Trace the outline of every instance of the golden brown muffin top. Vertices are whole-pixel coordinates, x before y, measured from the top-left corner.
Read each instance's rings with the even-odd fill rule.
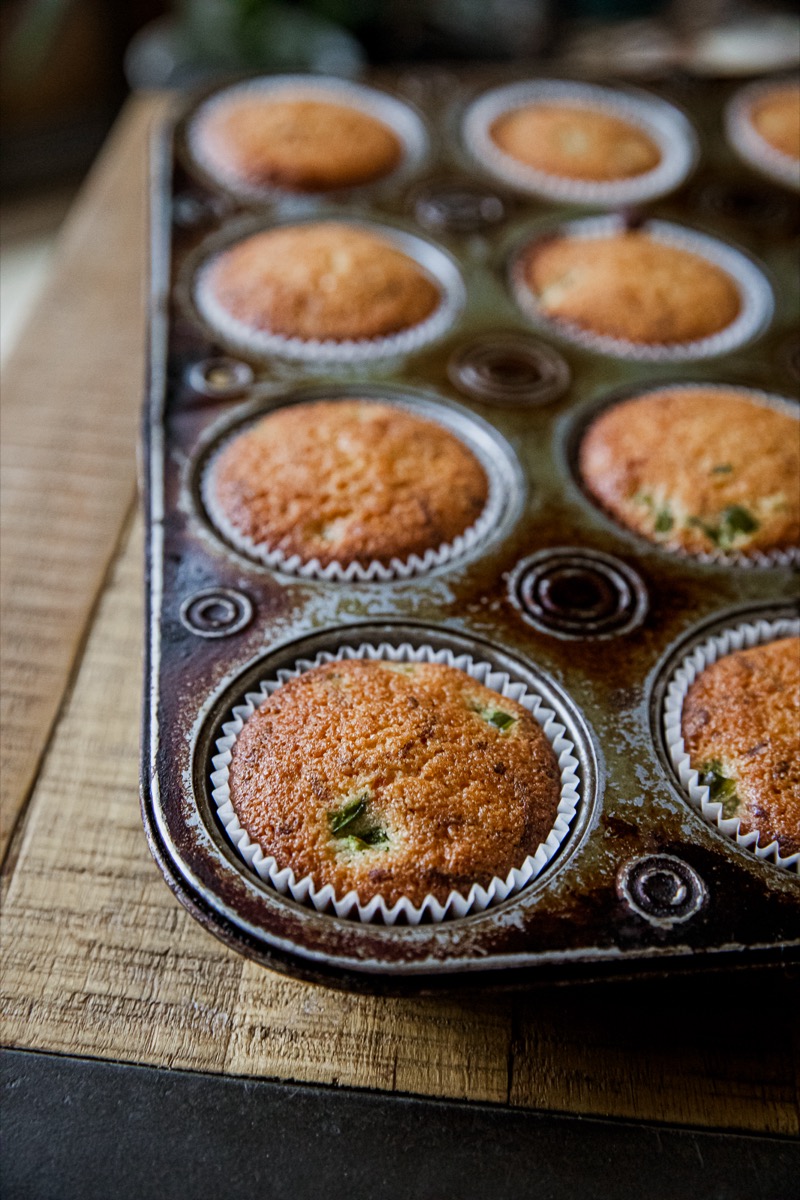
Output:
[[[587,332],[645,344],[668,344],[690,342],[710,336],[729,326],[740,313],[741,300],[737,284],[724,270],[707,259],[683,249],[654,240],[646,232],[633,231],[586,238],[562,236],[539,240],[529,247],[522,260],[523,277],[545,315],[574,324]]]
[[[440,302],[440,289],[415,261],[394,247],[387,239],[345,223],[322,222],[276,228],[251,236],[220,253],[208,269],[201,286],[209,289],[216,302],[236,319],[253,329],[300,339],[345,340],[387,336],[412,327],[431,315]]]
[[[800,424],[796,416],[759,403],[742,391],[697,385],[657,391],[612,405],[593,422],[582,441],[579,455],[581,475],[588,490],[623,525],[668,548],[692,553],[768,551],[800,545]]]
[[[260,96],[252,93],[218,102],[201,117],[196,133],[203,158],[217,171],[235,176],[241,183],[253,186],[275,186],[297,192],[316,192],[367,184],[391,172],[399,163],[403,148],[397,135],[381,121],[353,107],[327,100]]]
[[[626,179],[651,171],[661,160],[660,149],[650,136],[634,124],[610,113],[569,104],[533,103],[504,114],[495,120],[490,129],[490,137],[503,151],[523,164],[558,177],[596,182]]]
[[[762,846],[776,839],[784,856],[800,851],[800,638],[791,637],[727,655],[706,668],[690,688],[683,705],[682,730],[690,762],[710,788],[710,799],[721,802],[725,817],[739,817],[743,833],[757,830]]]
[[[214,503],[237,530],[257,544],[327,564],[404,559],[451,542],[475,522],[488,500],[488,481],[480,462],[462,442],[441,426],[391,405],[356,398],[296,404],[272,412],[225,445],[212,469]]]
[[[751,113],[751,122],[762,138],[775,149],[795,159],[800,160],[800,84],[790,84],[771,91],[754,103]]]
[[[285,683],[248,719],[233,748],[229,779],[231,802],[245,830],[281,868],[290,866],[298,877],[310,876],[318,888],[331,883],[339,896],[355,888],[362,903],[379,894],[390,905],[405,896],[418,906],[429,892],[444,902],[453,889],[465,894],[474,882],[486,886],[495,875],[503,878],[536,850],[553,826],[560,797],[560,774],[556,757],[541,727],[523,706],[485,687],[460,670],[440,664],[408,664],[355,660],[322,665]]]
[[[692,342],[725,329],[739,314],[741,303],[739,289],[725,270],[694,253],[658,242],[641,232],[609,234],[600,238],[550,238],[537,241],[522,257],[523,280],[535,295],[542,312],[595,334],[648,344]]]

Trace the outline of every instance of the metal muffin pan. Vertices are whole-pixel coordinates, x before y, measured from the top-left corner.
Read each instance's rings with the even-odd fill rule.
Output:
[[[698,170],[677,193],[648,205],[645,213],[743,246],[772,280],[776,312],[759,338],[720,357],[676,364],[627,361],[573,346],[532,328],[507,285],[508,252],[535,221],[571,219],[577,213],[502,188],[476,167],[457,136],[461,116],[473,98],[509,75],[435,72],[391,76],[388,87],[424,112],[432,158],[400,188],[344,205],[319,196],[240,204],[193,169],[182,148],[186,124],[201,98],[190,99],[154,145],[150,370],[143,456],[149,602],[141,805],[151,849],[174,893],[207,928],[240,951],[287,974],[353,990],[403,992],[472,985],[504,987],[556,980],[782,962],[800,957],[800,879],[721,836],[687,803],[663,749],[659,717],[664,676],[678,649],[709,626],[792,613],[796,585],[789,567],[704,562],[661,550],[616,525],[588,499],[574,473],[574,448],[587,416],[612,398],[672,382],[728,382],[790,397],[796,387],[791,338],[798,305],[789,277],[790,248],[800,232],[800,219],[760,220],[759,212],[786,213],[785,193],[742,165],[720,137],[724,88],[679,78],[653,90],[686,110],[702,145]],[[551,864],[523,891],[482,912],[437,923],[389,927],[338,918],[287,899],[250,872],[227,840],[210,800],[210,760],[216,732],[238,697],[268,670],[355,639],[445,646],[492,662],[547,691],[578,749],[581,802],[570,832]],[[412,399],[467,437],[479,437],[507,474],[504,511],[492,533],[467,553],[422,576],[388,582],[318,580],[281,573],[251,560],[224,540],[205,516],[199,486],[203,465],[224,432],[275,406],[325,394]],[[186,280],[204,245],[221,244],[240,223],[266,225],[296,218],[342,216],[389,225],[439,245],[457,265],[465,284],[465,308],[437,342],[391,360],[328,366],[230,352],[186,304]]]

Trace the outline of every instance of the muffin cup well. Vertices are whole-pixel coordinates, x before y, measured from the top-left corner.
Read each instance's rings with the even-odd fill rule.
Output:
[[[257,692],[247,693],[242,702],[233,708],[231,719],[222,726],[222,735],[216,741],[211,773],[212,795],[220,821],[242,860],[277,891],[319,911],[364,922],[379,921],[391,926],[401,920],[414,926],[424,919],[439,921],[478,912],[517,893],[540,874],[556,855],[568,834],[581,798],[575,749],[555,711],[544,704],[541,696],[489,663],[426,645],[379,643],[341,646],[335,654],[324,650],[312,660],[299,660],[292,669],[280,669],[273,678],[261,681]],[[561,795],[553,828],[541,845],[504,879],[495,877],[486,888],[474,883],[466,896],[453,890],[444,903],[428,894],[419,906],[403,897],[390,907],[380,895],[363,904],[354,890],[338,898],[331,884],[317,889],[309,875],[298,879],[290,867],[279,868],[275,859],[265,854],[241,826],[230,799],[229,774],[232,748],[247,719],[274,692],[288,680],[322,664],[343,659],[384,660],[394,662],[424,662],[446,664],[466,672],[478,682],[523,705],[540,724],[557,757],[561,775]]]
[[[556,80],[534,80],[497,88],[483,95],[468,108],[463,124],[464,141],[473,158],[499,179],[517,189],[558,202],[592,205],[614,206],[644,202],[672,191],[682,184],[693,168],[698,156],[697,138],[690,123],[680,111],[665,101],[645,93],[629,93],[593,84]],[[524,164],[502,150],[491,137],[491,126],[504,113],[538,102],[564,104],[574,108],[600,112],[626,121],[650,137],[657,145],[662,158],[655,167],[635,177],[617,180],[593,181],[564,177]]]
[[[521,492],[522,484],[518,466],[509,447],[501,442],[493,430],[490,437],[474,417],[432,402],[385,394],[359,395],[359,387],[355,386],[346,393],[355,398],[392,406],[443,427],[471,451],[484,469],[488,484],[488,494],[483,510],[475,522],[450,542],[403,559],[396,557],[385,563],[379,561],[321,564],[317,558],[304,559],[298,554],[287,555],[282,551],[254,541],[235,527],[216,500],[214,470],[222,450],[265,413],[249,418],[235,428],[216,446],[203,466],[199,487],[202,503],[212,524],[230,545],[245,556],[269,568],[295,577],[330,582],[389,582],[417,577],[452,563],[456,565],[496,532]],[[316,394],[308,400],[338,397],[326,389],[324,395]]]
[[[752,122],[751,115],[755,104],[770,93],[781,89],[782,83],[773,79],[750,84],[735,93],[726,107],[724,116],[725,128],[728,140],[741,157],[750,165],[780,184],[800,190],[800,162],[771,145],[758,131]]]
[[[348,365],[400,357],[413,353],[444,335],[456,321],[466,301],[466,291],[459,269],[450,255],[431,242],[398,229],[340,217],[331,217],[339,223],[355,225],[386,240],[397,250],[411,258],[438,287],[440,299],[434,311],[422,321],[408,328],[387,336],[359,339],[306,339],[274,333],[253,327],[233,316],[219,303],[208,285],[208,276],[217,256],[225,247],[219,247],[200,267],[194,280],[193,297],[197,312],[215,334],[229,347],[238,352],[259,358],[278,357],[308,364],[331,364]],[[251,234],[263,231],[251,228]]]
[[[656,362],[672,362],[714,357],[724,354],[753,339],[767,327],[774,311],[774,299],[770,285],[759,267],[741,251],[717,239],[679,225],[659,220],[647,220],[642,227],[655,242],[695,254],[726,272],[737,284],[742,308],[732,323],[717,333],[694,341],[654,344],[637,342],[592,332],[573,322],[549,316],[541,307],[524,277],[524,254],[537,240],[554,236],[587,239],[623,233],[627,226],[622,215],[607,215],[566,222],[530,237],[517,250],[510,264],[509,284],[517,304],[539,329],[559,335],[584,349],[623,359]]]
[[[681,390],[732,391],[745,395],[754,402],[798,418],[800,435],[800,409],[797,404],[780,395],[738,385],[698,381],[696,382],[664,383],[627,392],[613,402],[603,404],[584,425],[575,443],[573,460],[571,464],[574,477],[589,501],[610,519],[618,529],[669,555],[708,565],[741,568],[783,568],[800,565],[800,546],[788,546],[780,549],[727,552],[719,550],[695,553],[668,545],[651,538],[625,524],[603,505],[599,499],[589,492],[582,478],[577,460],[580,443],[586,436],[592,424],[601,414],[609,411],[617,403],[650,395]]]
[[[187,124],[186,142],[191,159],[205,177],[234,195],[252,201],[296,200],[325,198],[387,187],[396,188],[421,169],[429,154],[429,139],[423,119],[407,103],[377,89],[339,78],[289,74],[252,79],[215,93],[201,104]],[[326,101],[347,106],[376,119],[392,130],[402,144],[402,155],[399,163],[389,172],[365,183],[317,192],[306,192],[265,184],[249,184],[239,178],[235,172],[221,169],[207,153],[202,140],[203,121],[209,114],[232,99],[253,95],[275,100],[302,99]]]
[[[699,782],[699,774],[691,765],[682,734],[682,717],[683,707],[689,688],[706,668],[729,653],[763,644],[788,636],[800,635],[800,619],[784,618],[776,620],[762,620],[741,623],[721,631],[695,646],[672,674],[667,686],[661,717],[668,756],[684,791],[694,808],[700,812],[705,821],[760,859],[767,860],[782,868],[800,873],[800,852],[782,857],[777,840],[762,846],[758,831],[742,833],[740,818],[724,818],[722,804],[709,799],[709,788]]]

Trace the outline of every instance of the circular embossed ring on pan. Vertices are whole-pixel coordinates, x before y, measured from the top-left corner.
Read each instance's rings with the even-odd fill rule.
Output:
[[[470,183],[440,183],[427,186],[417,194],[414,200],[414,213],[420,224],[434,231],[445,231],[459,233],[471,233],[495,226],[504,220],[507,214],[507,207],[501,197],[490,191]]]
[[[513,333],[483,335],[474,339],[456,351],[449,361],[447,369],[450,380],[462,393],[482,401],[521,406],[539,406],[558,398],[568,389],[571,379],[569,365],[553,348],[528,335]]]
[[[180,618],[183,625],[191,632],[198,636],[206,638],[219,638],[233,635],[246,627],[253,617],[253,605],[245,594],[234,589],[226,588],[209,588],[189,596],[181,605]]]
[[[580,548],[560,547],[539,552],[521,561],[509,579],[510,596],[524,618],[542,632],[566,639],[603,638],[626,633],[640,624],[647,610],[648,599],[645,586],[636,572],[620,560],[599,551]]]
[[[785,236],[794,218],[794,209],[790,198],[765,184],[723,179],[712,179],[696,189],[694,197],[698,206],[715,217],[736,222],[741,225],[754,227],[774,238]]]
[[[179,227],[185,229],[193,229],[201,225],[210,224],[224,216],[227,206],[224,201],[217,198],[187,192],[175,196],[173,200],[172,215],[174,223]]]
[[[214,399],[224,399],[240,396],[254,382],[254,372],[248,364],[236,359],[225,357],[216,357],[197,362],[190,367],[187,376],[187,382],[196,393]]]
[[[654,925],[666,927],[687,921],[697,913],[707,900],[707,889],[700,875],[682,859],[666,854],[654,854],[630,860],[619,870],[617,885],[618,894],[635,913]]]

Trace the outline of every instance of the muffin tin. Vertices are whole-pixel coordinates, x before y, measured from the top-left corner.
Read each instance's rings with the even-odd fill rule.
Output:
[[[202,97],[190,98],[154,145],[150,368],[143,454],[149,605],[142,780],[143,820],[154,856],[179,899],[213,933],[257,961],[295,976],[359,991],[403,992],[472,985],[497,987],[796,959],[800,950],[800,879],[710,826],[687,798],[667,752],[663,731],[664,691],[686,648],[741,622],[792,618],[796,588],[790,566],[704,562],[661,550],[614,524],[584,493],[574,471],[574,450],[587,418],[612,397],[675,381],[728,382],[790,397],[797,387],[792,323],[798,312],[788,267],[800,227],[783,190],[744,167],[721,137],[726,89],[680,78],[651,89],[686,113],[698,136],[698,165],[682,189],[647,206],[645,217],[678,224],[740,247],[771,281],[775,309],[754,339],[716,356],[674,363],[634,361],[570,343],[535,326],[508,284],[513,252],[528,232],[584,215],[501,185],[475,162],[459,134],[469,104],[509,74],[431,71],[385,77],[381,85],[422,114],[430,141],[429,157],[395,189],[360,189],[357,196],[238,199],[193,164],[185,133]],[[556,713],[577,759],[579,803],[551,861],[525,887],[479,912],[391,925],[319,911],[275,889],[242,861],[218,819],[211,780],[216,743],[236,706],[264,680],[347,646],[423,647],[483,662],[533,691]],[[404,579],[310,578],[255,561],[221,537],[204,508],[201,477],[209,455],[229,430],[275,406],[321,396],[371,396],[429,411],[488,455],[503,478],[503,498],[494,527],[465,552]],[[360,361],[300,360],[234,349],[214,335],[191,303],[191,281],[208,248],[223,244],[239,230],[317,217],[377,223],[433,246],[464,280],[463,304],[431,343],[390,356]]]

